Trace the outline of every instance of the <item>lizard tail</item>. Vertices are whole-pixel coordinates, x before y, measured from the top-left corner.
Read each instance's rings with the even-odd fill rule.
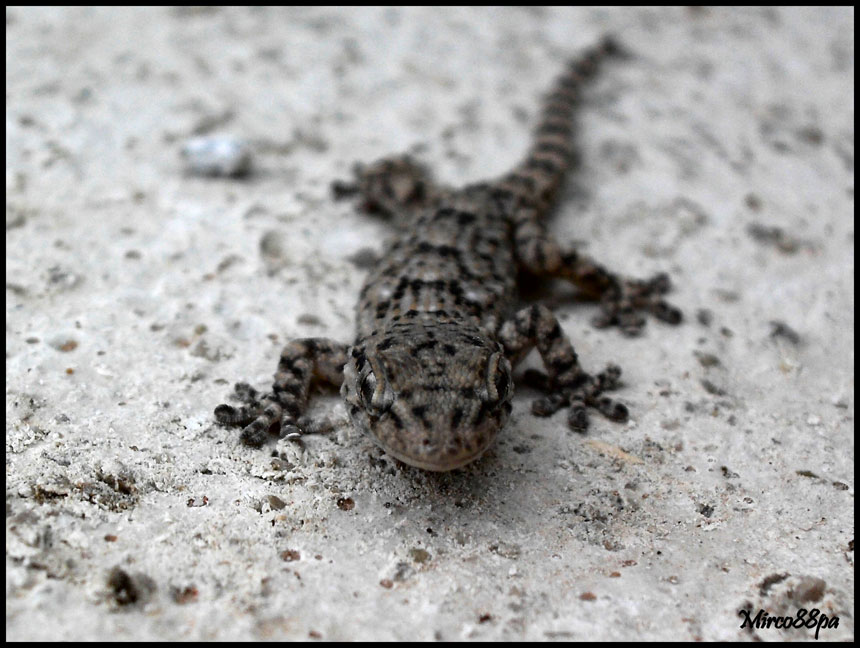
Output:
[[[610,57],[623,55],[624,51],[612,37],[607,36],[570,63],[556,81],[550,93],[545,97],[538,122],[534,132],[533,143],[524,160],[511,171],[500,179],[499,184],[524,199],[537,205],[547,205],[560,186],[570,165],[573,152],[572,140],[574,111],[579,101],[583,85],[593,78],[602,61]]]

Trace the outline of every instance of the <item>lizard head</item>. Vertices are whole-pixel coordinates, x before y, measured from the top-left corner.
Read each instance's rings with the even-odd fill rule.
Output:
[[[342,393],[354,425],[371,436],[387,453],[406,463],[426,470],[445,471],[460,467],[479,457],[491,444],[511,413],[512,392],[511,367],[499,344],[477,330],[444,329],[417,324],[411,327],[382,332],[363,341],[351,349],[349,359],[345,366]]]

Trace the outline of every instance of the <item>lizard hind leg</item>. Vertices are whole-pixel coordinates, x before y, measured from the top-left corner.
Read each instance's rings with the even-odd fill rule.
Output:
[[[673,325],[680,323],[683,318],[682,311],[662,298],[671,289],[671,281],[664,272],[645,280],[630,279],[612,272],[587,256],[572,250],[563,252],[558,244],[547,236],[544,226],[533,211],[523,209],[514,219],[514,234],[516,255],[520,265],[535,275],[557,277],[571,282],[584,293],[600,303],[601,312],[592,322],[599,328],[618,326],[622,333],[628,336],[637,336],[646,322],[642,312],[650,313],[658,319]]]
[[[659,273],[646,280],[621,279],[610,276],[609,286],[601,291],[594,291],[600,301],[601,313],[593,319],[593,324],[599,328],[617,325],[624,334],[631,336],[638,335],[644,323],[644,317],[636,311],[649,312],[658,319],[673,325],[682,322],[683,316],[680,310],[661,297],[670,290],[671,281],[666,273]],[[589,276],[595,273],[609,275],[605,270],[585,257],[580,257],[570,264],[573,276],[570,280],[582,287],[590,287],[594,283]]]
[[[627,407],[607,396],[603,393],[617,387],[622,370],[615,365],[610,365],[603,371],[595,375],[589,374],[582,369],[575,351],[569,339],[562,331],[554,314],[546,306],[536,305],[521,310],[500,328],[499,337],[513,363],[521,359],[536,346],[547,369],[547,374],[531,370],[526,372],[525,378],[528,383],[547,393],[546,397],[533,401],[532,412],[539,416],[549,416],[564,407],[569,407],[568,424],[573,430],[584,431],[589,425],[588,408],[596,409],[609,419],[622,422],[628,419]]]
[[[428,169],[407,154],[382,158],[368,165],[357,163],[353,168],[353,182],[336,181],[331,186],[335,198],[339,199],[358,195],[365,210],[390,216],[410,210],[419,209],[432,203],[438,193]]]
[[[222,425],[233,426],[244,426],[240,439],[247,445],[258,447],[264,443],[272,431],[278,431],[280,438],[294,439],[300,437],[303,431],[315,431],[321,428],[312,424],[303,414],[307,408],[310,388],[313,381],[323,382],[339,387],[342,381],[342,370],[347,358],[347,345],[323,338],[305,338],[290,342],[282,351],[271,391],[262,396],[252,387],[244,383],[236,384],[234,396],[248,404],[239,408],[224,404],[218,406],[214,412],[216,420]]]

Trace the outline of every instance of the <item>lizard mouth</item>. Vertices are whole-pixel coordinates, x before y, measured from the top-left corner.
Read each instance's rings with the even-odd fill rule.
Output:
[[[470,454],[459,454],[452,457],[445,456],[441,456],[437,458],[418,458],[402,454],[382,446],[386,453],[404,463],[425,470],[436,472],[444,472],[453,470],[464,466],[478,459],[488,448],[489,444],[477,451]]]
[[[484,430],[476,437],[465,443],[450,441],[442,445],[423,445],[421,449],[411,448],[405,448],[397,443],[386,443],[375,434],[371,433],[372,439],[390,456],[406,464],[425,470],[437,472],[446,472],[462,467],[480,458],[492,444],[496,435],[493,431]]]

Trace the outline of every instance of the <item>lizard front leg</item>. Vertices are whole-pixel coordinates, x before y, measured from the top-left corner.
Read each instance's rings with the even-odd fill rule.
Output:
[[[617,325],[625,335],[634,336],[640,333],[645,321],[641,311],[649,312],[659,319],[671,324],[679,324],[682,320],[682,312],[661,297],[671,289],[671,282],[667,274],[662,273],[645,280],[629,279],[613,273],[587,256],[574,251],[564,251],[546,235],[542,224],[533,211],[523,211],[515,221],[515,247],[518,260],[528,271],[540,276],[551,276],[568,280],[589,296],[600,301],[601,313],[592,323],[599,328]]]
[[[214,412],[217,421],[223,425],[244,426],[240,439],[247,445],[258,447],[264,443],[270,430],[277,429],[281,438],[296,438],[307,429],[309,422],[302,416],[307,407],[310,388],[313,382],[326,383],[339,388],[343,380],[343,367],[347,360],[348,345],[324,338],[306,338],[291,341],[282,351],[271,391],[261,396],[249,385],[239,382],[235,387],[235,395],[247,404],[238,408],[224,404],[219,405]]]
[[[584,431],[588,426],[587,407],[595,408],[611,420],[624,421],[628,418],[628,410],[624,405],[602,394],[615,387],[621,374],[620,368],[611,364],[602,372],[596,375],[587,374],[581,367],[576,353],[568,337],[563,333],[556,317],[548,308],[542,305],[534,305],[520,311],[500,328],[499,337],[512,364],[517,364],[532,348],[537,347],[548,373],[541,386],[550,395],[533,403],[532,412],[539,416],[549,416],[561,408],[569,405],[568,423],[573,430]]]

